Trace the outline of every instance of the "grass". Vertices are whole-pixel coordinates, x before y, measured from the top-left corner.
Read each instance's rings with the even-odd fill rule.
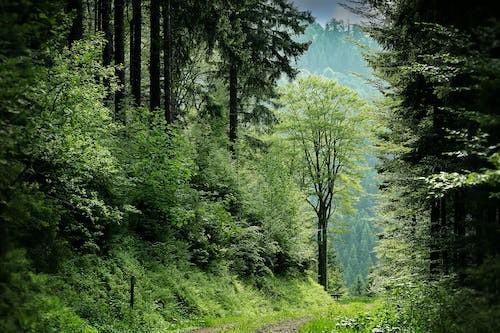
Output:
[[[144,252],[146,247],[140,240],[130,237],[121,240],[106,257],[91,255],[75,257],[65,262],[57,274],[34,273],[21,252],[9,262],[17,268],[5,293],[6,298],[0,301],[0,309],[11,309],[8,316],[0,318],[1,331],[14,332],[19,324],[25,332],[98,332],[103,333],[178,332],[193,328],[208,327],[227,324],[226,332],[250,332],[269,323],[291,318],[297,318],[314,315],[329,306],[332,300],[312,278],[307,276],[287,277],[270,276],[243,280],[219,264],[215,270],[202,270],[190,264],[175,245],[159,245],[152,251]],[[130,278],[133,274],[136,280],[134,309],[129,306]]]
[[[324,311],[315,316],[313,320],[310,321],[301,328],[300,333],[324,333],[357,332],[365,332],[364,328],[369,320],[383,309],[384,305],[383,301],[377,298],[359,297],[347,298],[332,304]]]
[[[74,257],[66,261],[57,274],[34,273],[22,254],[9,260],[9,265],[15,268],[9,287],[5,291],[5,302],[0,299],[0,309],[9,309],[9,315],[0,319],[0,331],[7,332],[19,331],[16,327],[21,326],[21,331],[41,333],[47,332],[124,333],[186,332],[194,328],[219,327],[224,332],[250,333],[268,324],[298,318],[313,318],[300,332],[353,332],[349,330],[338,330],[338,322],[346,318],[355,318],[359,321],[360,315],[367,316],[380,310],[384,304],[378,299],[358,298],[335,301],[315,281],[312,276],[304,275],[281,277],[271,276],[242,279],[223,265],[217,265],[213,269],[203,270],[191,264],[177,244],[161,244],[148,247],[140,240],[129,236],[123,238],[106,257],[91,255]],[[130,278],[135,275],[135,301],[133,309],[129,306]]]

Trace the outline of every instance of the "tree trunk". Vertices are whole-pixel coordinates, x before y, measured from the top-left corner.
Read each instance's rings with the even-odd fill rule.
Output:
[[[151,22],[150,27],[150,66],[150,109],[153,110],[160,106],[160,0],[151,0],[150,13],[150,18]]]
[[[326,210],[320,209],[318,216],[318,231],[317,235],[318,251],[318,283],[323,286],[326,291],[328,287],[328,282],[327,269],[328,265],[327,258],[327,228],[328,224],[326,216]]]
[[[442,270],[446,273],[448,273],[450,268],[449,252],[450,242],[450,236],[448,232],[447,217],[446,197],[442,197],[439,201],[440,207],[440,227],[439,234],[440,240],[439,244],[440,248],[442,263]]]
[[[440,270],[440,241],[440,206],[439,199],[434,199],[431,204],[431,217],[429,249],[430,251],[430,263],[429,265],[431,278],[435,277],[439,274]]]
[[[234,56],[230,60],[229,86],[230,99],[229,104],[229,132],[230,148],[234,153],[235,149],[235,144],[237,137],[238,115],[238,99],[237,95],[238,85],[238,70],[236,60]]]
[[[84,31],[83,22],[83,5],[82,0],[69,0],[67,6],[68,12],[72,15],[74,15],[72,23],[68,37],[68,45],[71,46],[73,42],[79,40],[83,38],[83,29]]]
[[[463,272],[465,268],[465,211],[463,197],[463,191],[459,190],[454,194],[454,247],[454,269],[456,273],[457,271],[459,277],[463,279]]]
[[[94,0],[94,31],[96,32],[101,31],[101,11],[102,7],[101,0]]]
[[[102,29],[104,33],[105,42],[103,52],[103,66],[110,66],[113,56],[113,32],[111,24],[111,8],[112,10],[111,1],[113,0],[101,0],[101,6],[102,4],[101,13],[102,18],[101,19]],[[109,80],[105,80],[104,83],[109,93],[110,85]],[[106,99],[110,98],[108,95]]]
[[[142,23],[141,0],[132,0],[132,16],[130,38],[131,41],[130,46],[130,76],[131,92],[136,106],[141,106],[141,47]]]
[[[172,34],[171,17],[172,13],[171,0],[163,0],[163,44],[164,66],[164,91],[165,97],[164,102],[165,114],[165,118],[168,123],[172,123],[174,119],[174,114],[172,96],[172,50],[173,46],[172,43],[173,41]]]
[[[111,25],[111,8],[112,10],[111,1],[113,0],[101,0],[102,7],[101,11],[102,19],[102,29],[104,33],[105,43],[103,53],[103,64],[106,66],[112,65],[111,64],[113,53],[113,33]]]
[[[124,42],[124,0],[115,0],[114,13],[115,44],[115,71],[118,81],[119,87],[115,94],[115,115],[116,119],[124,120],[123,109],[123,105],[125,93],[125,72],[124,65],[125,61]]]

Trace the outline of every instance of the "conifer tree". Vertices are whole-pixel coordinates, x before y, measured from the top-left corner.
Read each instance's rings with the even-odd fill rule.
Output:
[[[132,16],[130,34],[131,43],[130,44],[130,77],[131,93],[133,97],[134,103],[136,106],[140,106],[141,102],[141,68],[142,36],[142,0],[132,0]]]
[[[125,92],[125,71],[124,64],[125,66],[124,27],[124,14],[125,0],[115,0],[114,7],[114,19],[115,41],[115,70],[119,87],[115,93],[115,118],[123,120],[123,114],[122,114]]]
[[[68,42],[70,46],[74,41],[81,39],[83,36],[83,29],[84,31],[83,22],[83,5],[82,0],[69,0],[67,8],[70,13],[73,17],[72,23],[68,37]]]
[[[292,34],[301,34],[312,19],[309,13],[301,12],[288,1],[280,0],[267,1],[259,0],[246,0],[244,1],[232,1],[225,14],[227,25],[221,25],[223,30],[220,34],[223,36],[220,41],[222,52],[227,62],[227,69],[229,85],[229,137],[233,146],[237,138],[238,115],[244,93],[247,97],[262,98],[272,96],[274,85],[283,73],[291,77],[297,73],[291,62],[308,48],[308,43],[297,42],[292,38]]]
[[[150,109],[153,110],[160,107],[160,100],[161,96],[160,89],[160,51],[161,47],[160,34],[160,0],[151,0],[150,7],[150,63],[149,67],[150,77]]]

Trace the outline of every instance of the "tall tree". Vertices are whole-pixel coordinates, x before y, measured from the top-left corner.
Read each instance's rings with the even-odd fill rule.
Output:
[[[171,0],[163,0],[162,6],[163,24],[163,46],[164,68],[164,106],[165,118],[167,122],[172,123],[174,119],[174,104],[172,98],[173,98],[172,91],[172,61],[173,47],[172,24],[172,7]]]
[[[101,10],[101,18],[102,30],[104,33],[105,42],[103,52],[103,64],[106,66],[110,66],[112,61],[113,55],[113,31],[111,23],[112,0],[101,0],[100,2],[102,7]],[[106,80],[105,85],[109,88],[110,84],[108,80]]]
[[[94,0],[94,31],[96,32],[102,30],[101,21],[102,5],[101,0]]]
[[[238,116],[238,66],[236,57],[232,56],[230,59],[229,80],[229,138],[231,143],[230,148],[234,153],[235,148],[234,144],[237,138]]]
[[[225,18],[219,28],[220,42],[223,54],[227,62],[230,101],[229,102],[229,136],[232,146],[237,138],[238,116],[238,109],[243,98],[243,91],[247,98],[267,98],[272,95],[276,82],[284,73],[291,77],[295,76],[296,70],[292,65],[292,60],[302,54],[308,48],[308,43],[297,42],[291,36],[303,33],[306,26],[312,19],[309,13],[300,11],[289,2],[284,0],[250,0],[240,1],[234,0],[221,15]]]
[[[67,8],[69,13],[74,16],[73,17],[72,23],[68,37],[68,42],[70,46],[74,41],[81,39],[83,36],[83,32],[84,28],[83,23],[83,5],[82,0],[69,0]]]
[[[298,168],[304,172],[300,177],[307,194],[307,200],[316,214],[318,225],[317,233],[318,255],[318,281],[326,290],[328,286],[327,260],[328,248],[328,226],[335,210],[348,202],[349,197],[358,189],[361,176],[357,171],[364,158],[368,130],[367,113],[368,108],[355,92],[325,78],[312,76],[305,78],[301,78],[295,83],[290,84],[280,91],[282,95],[278,101],[282,108],[279,114],[284,135],[291,141],[294,149],[298,149],[298,161],[304,161],[304,165]]]
[[[151,0],[150,7],[150,66],[149,70],[150,74],[150,109],[153,110],[160,107],[160,100],[161,96],[160,91],[160,48],[161,44],[160,37],[160,0]]]
[[[130,35],[131,44],[130,42],[130,79],[131,91],[135,105],[140,107],[141,101],[141,54],[142,46],[141,42],[142,40],[142,15],[141,0],[132,0],[132,15]]]
[[[125,93],[125,70],[124,65],[125,61],[124,34],[124,10],[125,0],[115,0],[114,9],[114,19],[115,41],[115,69],[119,87],[118,88],[115,94],[115,117],[118,119],[123,118],[122,112]]]
[[[492,245],[499,236],[494,212],[500,203],[496,196],[499,183],[486,176],[482,181],[475,181],[483,169],[491,171],[499,167],[495,157],[498,152],[498,117],[495,110],[499,100],[492,91],[498,90],[500,72],[498,64],[499,53],[497,43],[499,31],[497,7],[489,0],[472,3],[468,1],[455,1],[452,7],[443,2],[429,0],[395,1],[361,0],[358,11],[374,19],[369,31],[385,50],[370,60],[378,75],[391,84],[388,95],[398,102],[391,106],[391,118],[388,123],[391,133],[385,141],[401,146],[395,155],[393,151],[383,161],[382,168],[387,177],[386,187],[401,194],[395,200],[402,229],[406,228],[410,208],[418,214],[418,229],[424,236],[421,257],[426,257],[425,268],[419,267],[430,278],[435,279],[453,269],[461,276],[469,266],[480,265],[485,255],[499,255],[500,249]],[[386,241],[393,241],[405,233],[391,232]],[[416,236],[412,234],[398,240],[404,244]],[[464,17],[463,12],[475,13]]]

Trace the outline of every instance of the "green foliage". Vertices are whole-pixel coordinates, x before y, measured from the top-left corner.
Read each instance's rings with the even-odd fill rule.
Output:
[[[369,106],[353,91],[333,81],[316,76],[301,78],[282,89],[280,98],[278,102],[281,107],[278,114],[281,120],[280,129],[292,144],[291,150],[299,155],[291,162],[298,163],[296,167],[301,173],[300,177],[307,194],[315,196],[319,199],[325,198],[329,186],[336,185],[337,195],[341,197],[336,204],[337,209],[347,211],[350,206],[349,201],[353,193],[360,190],[360,162],[364,160],[364,154],[368,148],[364,145],[370,132]],[[319,207],[317,201],[310,204]],[[317,187],[323,185],[322,190]],[[316,154],[319,160],[315,161]]]
[[[125,236],[113,248],[106,258],[92,254],[71,258],[62,264],[59,275],[34,274],[31,270],[30,263],[22,252],[11,252],[2,262],[2,274],[9,275],[9,280],[1,283],[0,287],[2,291],[0,327],[3,332],[49,332],[55,330],[59,332],[158,332],[173,331],[183,328],[209,325],[225,317],[232,316],[246,319],[264,315],[277,314],[284,311],[297,311],[316,308],[329,300],[329,296],[309,278],[277,278],[268,276],[257,280],[243,281],[225,269],[212,274],[190,265],[188,250],[179,240],[171,239],[153,246],[137,238]],[[136,278],[134,310],[129,308],[129,283],[131,274]]]
[[[192,208],[194,191],[190,188],[189,183],[193,175],[192,147],[183,135],[179,129],[167,127],[164,120],[160,114],[150,114],[146,109],[132,109],[128,111],[129,117],[127,125],[120,135],[120,143],[114,148],[124,172],[127,176],[127,181],[122,190],[122,198],[132,209],[130,216],[130,224],[148,240],[162,240],[172,227],[181,228],[193,220],[195,214]]]

